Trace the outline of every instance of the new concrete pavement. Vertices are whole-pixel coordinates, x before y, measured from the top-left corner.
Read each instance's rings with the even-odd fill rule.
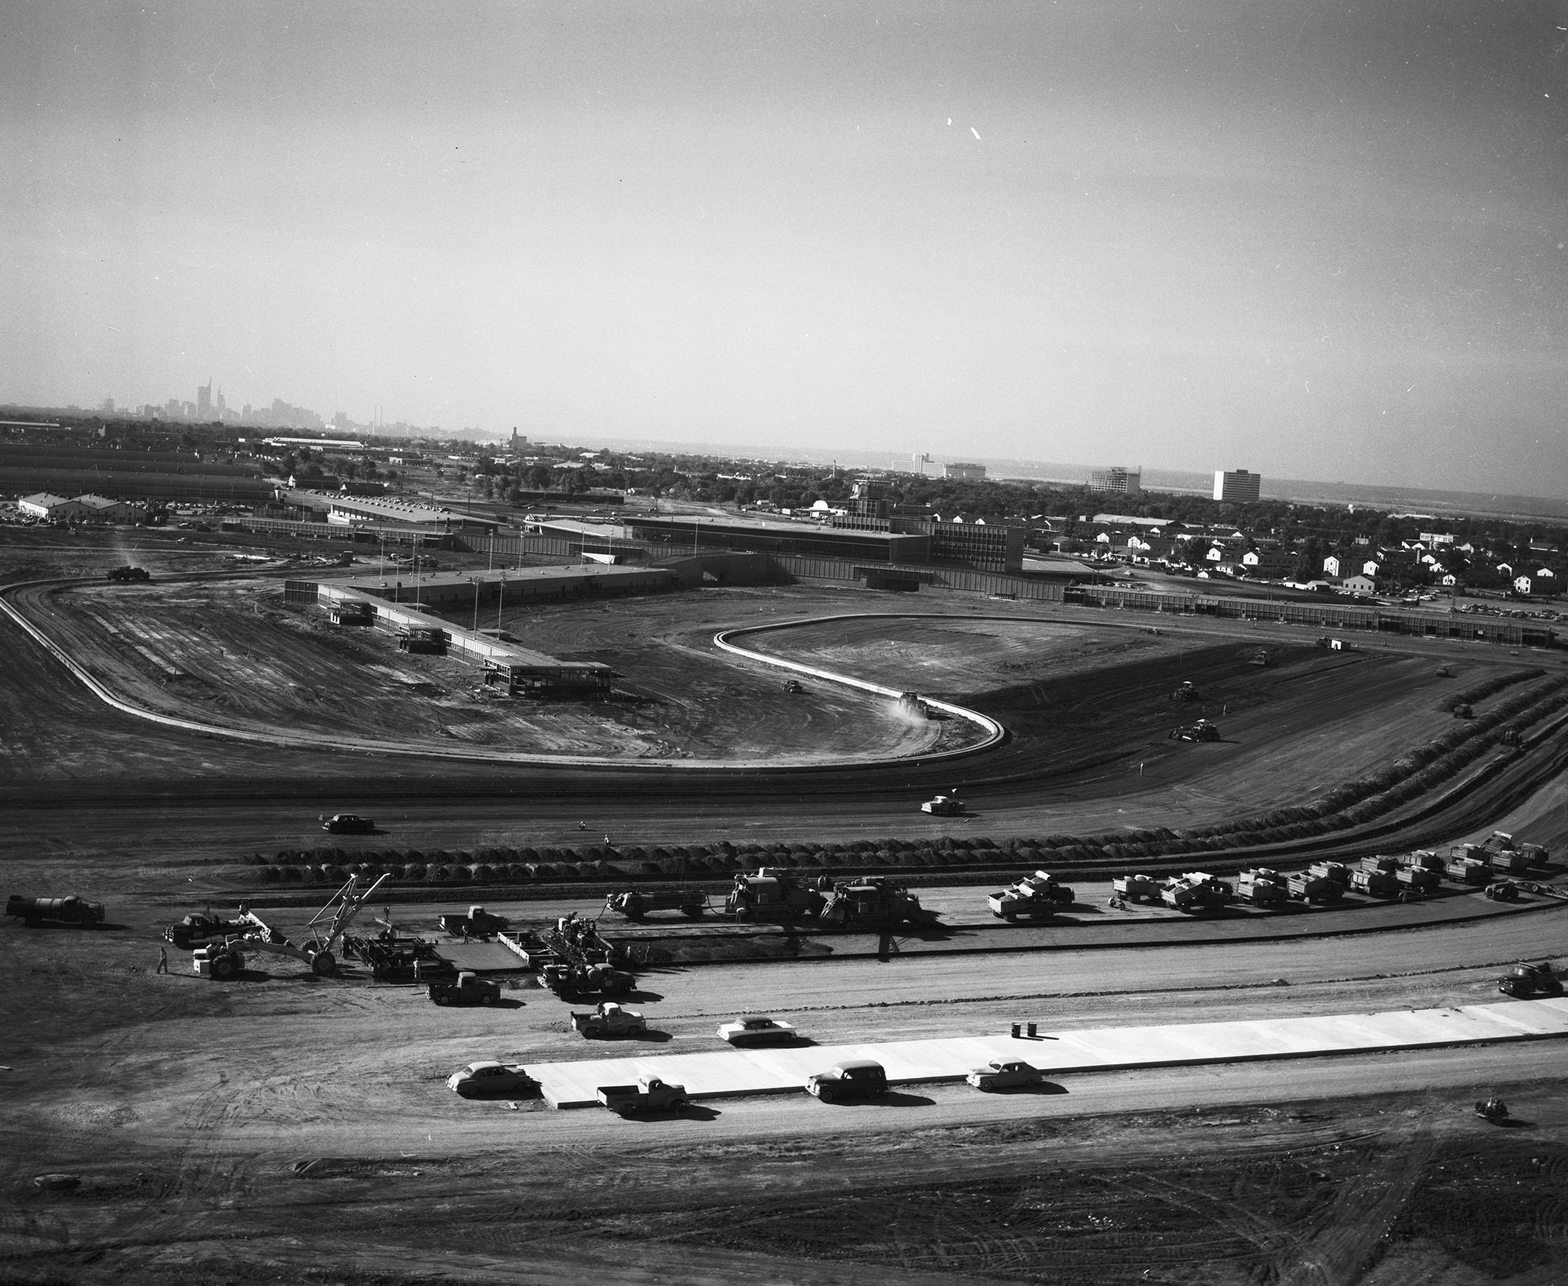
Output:
[[[849,1058],[870,1058],[882,1063],[893,1086],[961,1081],[968,1072],[994,1058],[1023,1059],[1044,1070],[1049,1080],[1072,1074],[1135,1068],[1355,1053],[1568,1036],[1568,997],[1458,1007],[1216,1023],[1060,1031],[1040,1027],[1036,1036],[1013,1037],[1009,1031],[963,1037],[871,1044],[734,1049],[718,1044],[706,1052],[577,1061],[530,1066],[546,1101],[556,1108],[593,1106],[599,1085],[628,1083],[645,1074],[685,1086],[692,1100],[755,1094],[801,1092],[808,1076]]]

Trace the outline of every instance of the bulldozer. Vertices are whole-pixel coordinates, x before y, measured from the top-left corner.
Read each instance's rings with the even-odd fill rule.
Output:
[[[1181,703],[1196,701],[1200,699],[1199,690],[1191,680],[1184,680],[1171,692],[1171,701]]]

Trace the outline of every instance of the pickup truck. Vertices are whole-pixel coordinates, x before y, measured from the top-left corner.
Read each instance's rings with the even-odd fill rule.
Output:
[[[843,1060],[824,1072],[813,1074],[805,1084],[806,1091],[819,1099],[830,1102],[877,1097],[888,1089],[885,1070],[881,1064],[870,1059]]]
[[[646,1031],[646,1020],[640,1012],[628,1009],[615,1002],[601,1002],[592,1013],[571,1013],[570,1020],[572,1029],[588,1038],[606,1038],[641,1034]]]
[[[501,992],[498,983],[480,978],[470,970],[458,973],[456,980],[431,982],[428,987],[429,999],[439,1005],[491,1005],[499,1001]]]
[[[684,1086],[665,1082],[657,1076],[643,1075],[636,1084],[609,1085],[597,1087],[597,1100],[606,1107],[620,1115],[678,1110],[687,1106],[688,1097]]]

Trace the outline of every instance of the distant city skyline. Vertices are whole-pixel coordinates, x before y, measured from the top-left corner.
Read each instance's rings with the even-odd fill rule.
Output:
[[[65,0],[17,9],[0,52],[0,141],[15,197],[0,207],[3,397],[27,404],[162,404],[215,378],[230,407],[287,388],[290,403],[367,422],[376,404],[441,431],[756,443],[760,453],[833,446],[957,459],[1075,459],[1203,470],[1241,459],[1266,477],[1321,477],[1514,492],[1568,489],[1568,154],[1568,15],[1556,1],[1299,4],[1284,0],[1174,0],[1156,7],[1001,0],[627,6],[579,0],[456,8],[424,0],[114,6]]]

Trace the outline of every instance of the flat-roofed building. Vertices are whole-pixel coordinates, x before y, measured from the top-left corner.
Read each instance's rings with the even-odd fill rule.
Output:
[[[1238,469],[1229,471],[1215,471],[1212,499],[1219,501],[1256,502],[1260,499],[1261,475]]]

